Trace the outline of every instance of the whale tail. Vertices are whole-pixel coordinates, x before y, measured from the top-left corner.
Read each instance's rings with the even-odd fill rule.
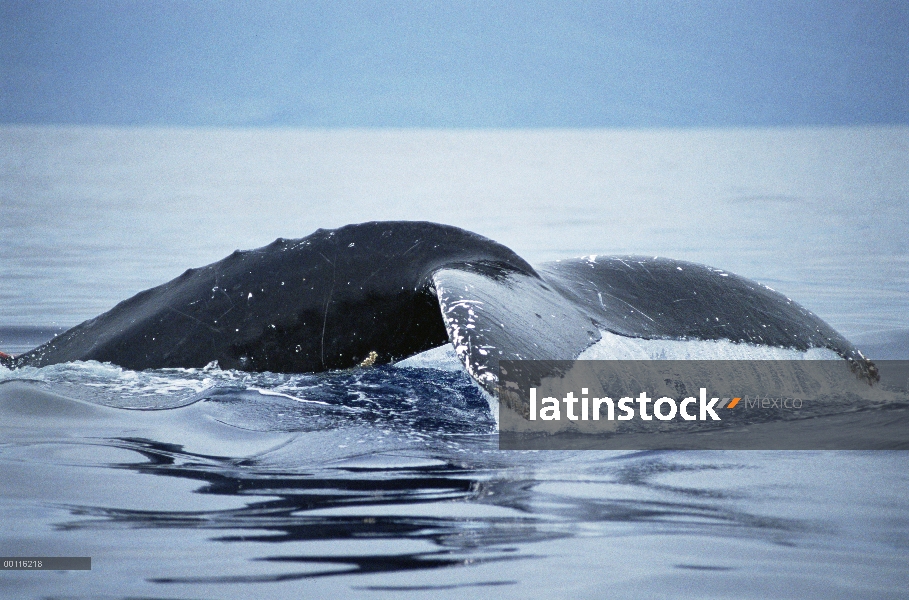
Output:
[[[14,360],[12,356],[1,351],[0,352],[0,366],[8,368],[12,368],[14,365]]]
[[[499,360],[573,360],[604,340],[603,335],[656,342],[725,342],[745,348],[778,348],[804,352],[824,348],[849,361],[857,375],[874,384],[878,377],[876,367],[840,334],[814,314],[774,290],[724,270],[678,260],[646,256],[588,256],[532,266],[507,247],[473,233],[449,226],[423,222],[372,222],[316,232],[298,240],[279,239],[264,248],[235,253],[211,265],[189,270],[172,281],[148,290],[18,356],[0,358],[0,365],[38,367],[72,361],[110,362],[127,369],[200,368],[216,360],[221,368],[290,373],[315,372],[394,362],[450,342],[471,377],[492,396],[498,395]]]

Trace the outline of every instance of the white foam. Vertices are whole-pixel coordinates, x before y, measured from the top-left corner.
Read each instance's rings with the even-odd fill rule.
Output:
[[[248,391],[255,391],[262,395],[286,398],[298,402],[316,404],[327,406],[332,406],[329,403],[320,401],[303,399],[293,395],[281,392],[252,387]]]
[[[164,369],[149,371],[134,371],[110,364],[93,361],[76,361],[45,366],[40,368],[28,366],[13,370],[0,370],[0,383],[15,380],[27,380],[50,385],[53,390],[68,397],[85,399],[92,402],[117,406],[123,408],[146,408],[167,406],[186,401],[199,393],[220,383],[241,383],[250,379],[250,374],[222,370],[209,366],[203,369],[191,368]]]

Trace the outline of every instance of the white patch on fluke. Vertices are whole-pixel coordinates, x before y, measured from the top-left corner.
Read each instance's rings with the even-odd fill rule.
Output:
[[[464,370],[464,366],[459,359],[452,344],[448,343],[443,345],[423,352],[398,362],[394,364],[395,367],[410,368],[428,368],[446,371],[460,371]]]
[[[578,356],[578,360],[803,360],[843,360],[840,356],[833,351],[825,348],[814,348],[804,351],[794,349],[734,342],[727,340],[652,340],[622,336],[606,331],[601,331],[601,339]]]

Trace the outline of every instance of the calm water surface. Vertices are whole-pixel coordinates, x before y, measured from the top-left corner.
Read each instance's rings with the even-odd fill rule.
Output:
[[[0,373],[0,555],[92,556],[92,572],[3,572],[1,596],[94,598],[401,597],[732,597],[901,598],[909,585],[909,456],[903,452],[500,452],[487,403],[459,371],[385,367],[319,375],[284,375],[188,370],[135,373],[104,365],[78,364]],[[21,351],[135,293],[242,248],[258,247],[278,237],[302,237],[316,229],[375,219],[433,220],[466,227],[506,244],[533,263],[565,256],[612,253],[661,255],[707,263],[757,279],[804,304],[877,358],[909,358],[909,127],[841,129],[636,131],[341,131],[0,128],[0,350]]]

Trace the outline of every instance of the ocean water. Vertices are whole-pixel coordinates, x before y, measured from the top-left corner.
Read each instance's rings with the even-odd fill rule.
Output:
[[[465,374],[441,352],[404,364],[314,375],[255,374],[207,369],[134,372],[88,362],[0,373],[0,554],[11,556],[92,556],[92,572],[2,572],[0,596],[45,598],[434,597],[685,597],[900,598],[909,586],[909,456],[904,452],[712,452],[500,451],[490,407]],[[497,131],[106,129],[0,127],[0,351],[20,352],[140,291],[233,252],[343,224],[379,219],[431,220],[464,227],[506,244],[532,263],[593,253],[659,255],[710,264],[760,281],[802,303],[875,358],[909,358],[909,127],[721,130]]]

